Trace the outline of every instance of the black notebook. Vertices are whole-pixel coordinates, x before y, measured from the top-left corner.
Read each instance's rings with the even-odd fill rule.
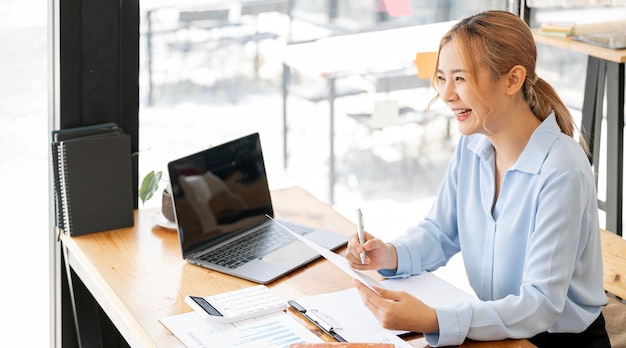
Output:
[[[58,147],[61,141],[66,140],[89,136],[110,134],[123,134],[123,130],[115,123],[107,123],[56,130],[51,132],[51,143],[52,169],[54,181],[54,186],[53,190],[54,196],[55,225],[61,229],[64,229],[64,224],[62,206],[61,196],[59,191],[60,187],[60,176],[59,151]]]
[[[52,153],[54,177],[57,226],[66,233],[73,236],[114,229],[134,226],[133,209],[133,201],[130,136],[122,133],[120,128],[112,127],[107,131],[100,127],[53,133]]]

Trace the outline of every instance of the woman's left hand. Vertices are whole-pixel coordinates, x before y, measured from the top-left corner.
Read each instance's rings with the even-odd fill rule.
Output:
[[[403,291],[395,291],[377,287],[374,287],[378,294],[357,280],[352,280],[359,293],[365,306],[372,312],[384,328],[394,330],[400,330],[424,333],[435,333],[439,332],[438,322],[436,313],[434,309],[428,306],[415,297]]]

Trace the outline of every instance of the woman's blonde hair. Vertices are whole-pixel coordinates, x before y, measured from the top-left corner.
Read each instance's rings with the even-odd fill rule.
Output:
[[[526,79],[523,86],[524,98],[535,116],[542,122],[553,110],[561,132],[573,138],[576,125],[568,109],[551,85],[537,75],[536,70],[537,48],[531,31],[527,24],[515,15],[506,11],[493,10],[482,12],[464,19],[454,25],[442,38],[439,46],[438,55],[444,45],[451,43],[456,47],[463,65],[471,72],[476,70],[472,67],[483,66],[488,70],[495,81],[508,72],[516,65],[522,65],[526,70]],[[478,92],[475,78],[467,81],[473,89]],[[488,100],[488,95],[477,95],[484,100]],[[581,136],[581,145],[587,150],[584,140]],[[436,72],[433,78],[433,87],[437,80]],[[439,63],[439,55],[437,61],[437,67]]]

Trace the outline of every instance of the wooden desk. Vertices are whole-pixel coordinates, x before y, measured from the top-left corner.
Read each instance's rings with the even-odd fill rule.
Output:
[[[452,26],[456,21],[446,21],[437,23],[404,27],[328,37],[310,42],[287,45],[283,62],[282,92],[283,96],[283,157],[285,169],[288,164],[288,141],[287,102],[292,69],[313,76],[319,76],[326,79],[328,86],[327,99],[329,106],[329,203],[334,204],[335,166],[334,133],[335,123],[335,98],[342,93],[337,87],[337,78],[368,73],[394,70],[413,65],[417,53],[437,51],[440,39]]]
[[[184,297],[189,294],[210,295],[253,285],[254,283],[189,264],[182,259],[176,232],[156,226],[151,219],[156,210],[142,210],[135,213],[136,222],[135,227],[75,237],[62,236],[61,240],[66,249],[70,265],[131,347],[180,347],[184,346],[157,319],[188,312],[190,308],[184,303]],[[336,212],[330,207],[299,188],[291,188],[272,192],[277,216],[348,234],[355,230],[354,224]],[[290,299],[344,289],[352,287],[350,278],[325,259],[320,259],[268,285],[283,298]],[[526,340],[507,340],[495,342],[469,342],[463,347],[534,347]],[[290,309],[289,313],[319,336],[328,341],[333,339],[317,330],[314,326]],[[417,336],[410,342],[416,346],[424,346],[424,341]],[[83,321],[90,317],[79,319],[80,327],[89,326]]]
[[[600,208],[606,212],[606,229],[615,231],[618,235],[622,235],[623,216],[623,180],[624,174],[623,167],[624,153],[623,149],[624,141],[624,77],[626,57],[626,49],[616,50],[601,47],[573,40],[569,38],[563,38],[541,35],[537,29],[532,32],[536,42],[588,55],[581,126],[585,140],[588,144],[592,155],[590,159],[597,173],[599,166],[604,99],[606,96],[606,133],[607,137],[606,158],[607,167],[606,172],[606,198],[604,202],[599,201]]]

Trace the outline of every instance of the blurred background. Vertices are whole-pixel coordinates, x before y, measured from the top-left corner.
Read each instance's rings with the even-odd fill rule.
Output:
[[[167,161],[253,132],[260,132],[271,188],[300,185],[352,220],[357,206],[363,210],[367,230],[385,239],[392,239],[421,218],[429,209],[457,139],[456,126],[445,109],[436,104],[426,113],[426,106],[434,94],[427,84],[418,83],[416,66],[397,66],[391,77],[378,71],[361,71],[338,82],[334,106],[332,164],[327,76],[291,69],[289,97],[283,101],[283,66],[289,46],[335,36],[455,20],[487,9],[508,9],[512,1],[497,0],[411,0],[409,12],[395,17],[381,1],[268,1],[274,5],[249,14],[230,2],[202,1],[140,0],[140,178],[151,170],[166,170]],[[5,188],[2,213],[4,232],[0,263],[4,282],[0,291],[4,305],[0,315],[4,318],[3,341],[10,345],[49,346],[49,214],[48,159],[49,149],[48,100],[49,52],[48,9],[53,0],[1,0],[0,5],[0,92],[0,144],[2,151],[0,178]],[[580,117],[587,56],[539,45],[538,74],[555,86],[576,117]],[[626,17],[624,6],[574,6],[568,7],[548,6],[531,10],[527,18],[534,28],[544,21],[568,20],[592,22]],[[399,120],[372,127],[369,119],[391,105],[402,110]],[[284,157],[283,102],[287,104],[287,162]],[[455,263],[446,271],[450,277],[462,276],[462,264]],[[160,206],[160,199],[153,199],[140,206],[140,210]],[[356,51],[352,60],[366,59]],[[237,25],[223,25],[234,20]]]

